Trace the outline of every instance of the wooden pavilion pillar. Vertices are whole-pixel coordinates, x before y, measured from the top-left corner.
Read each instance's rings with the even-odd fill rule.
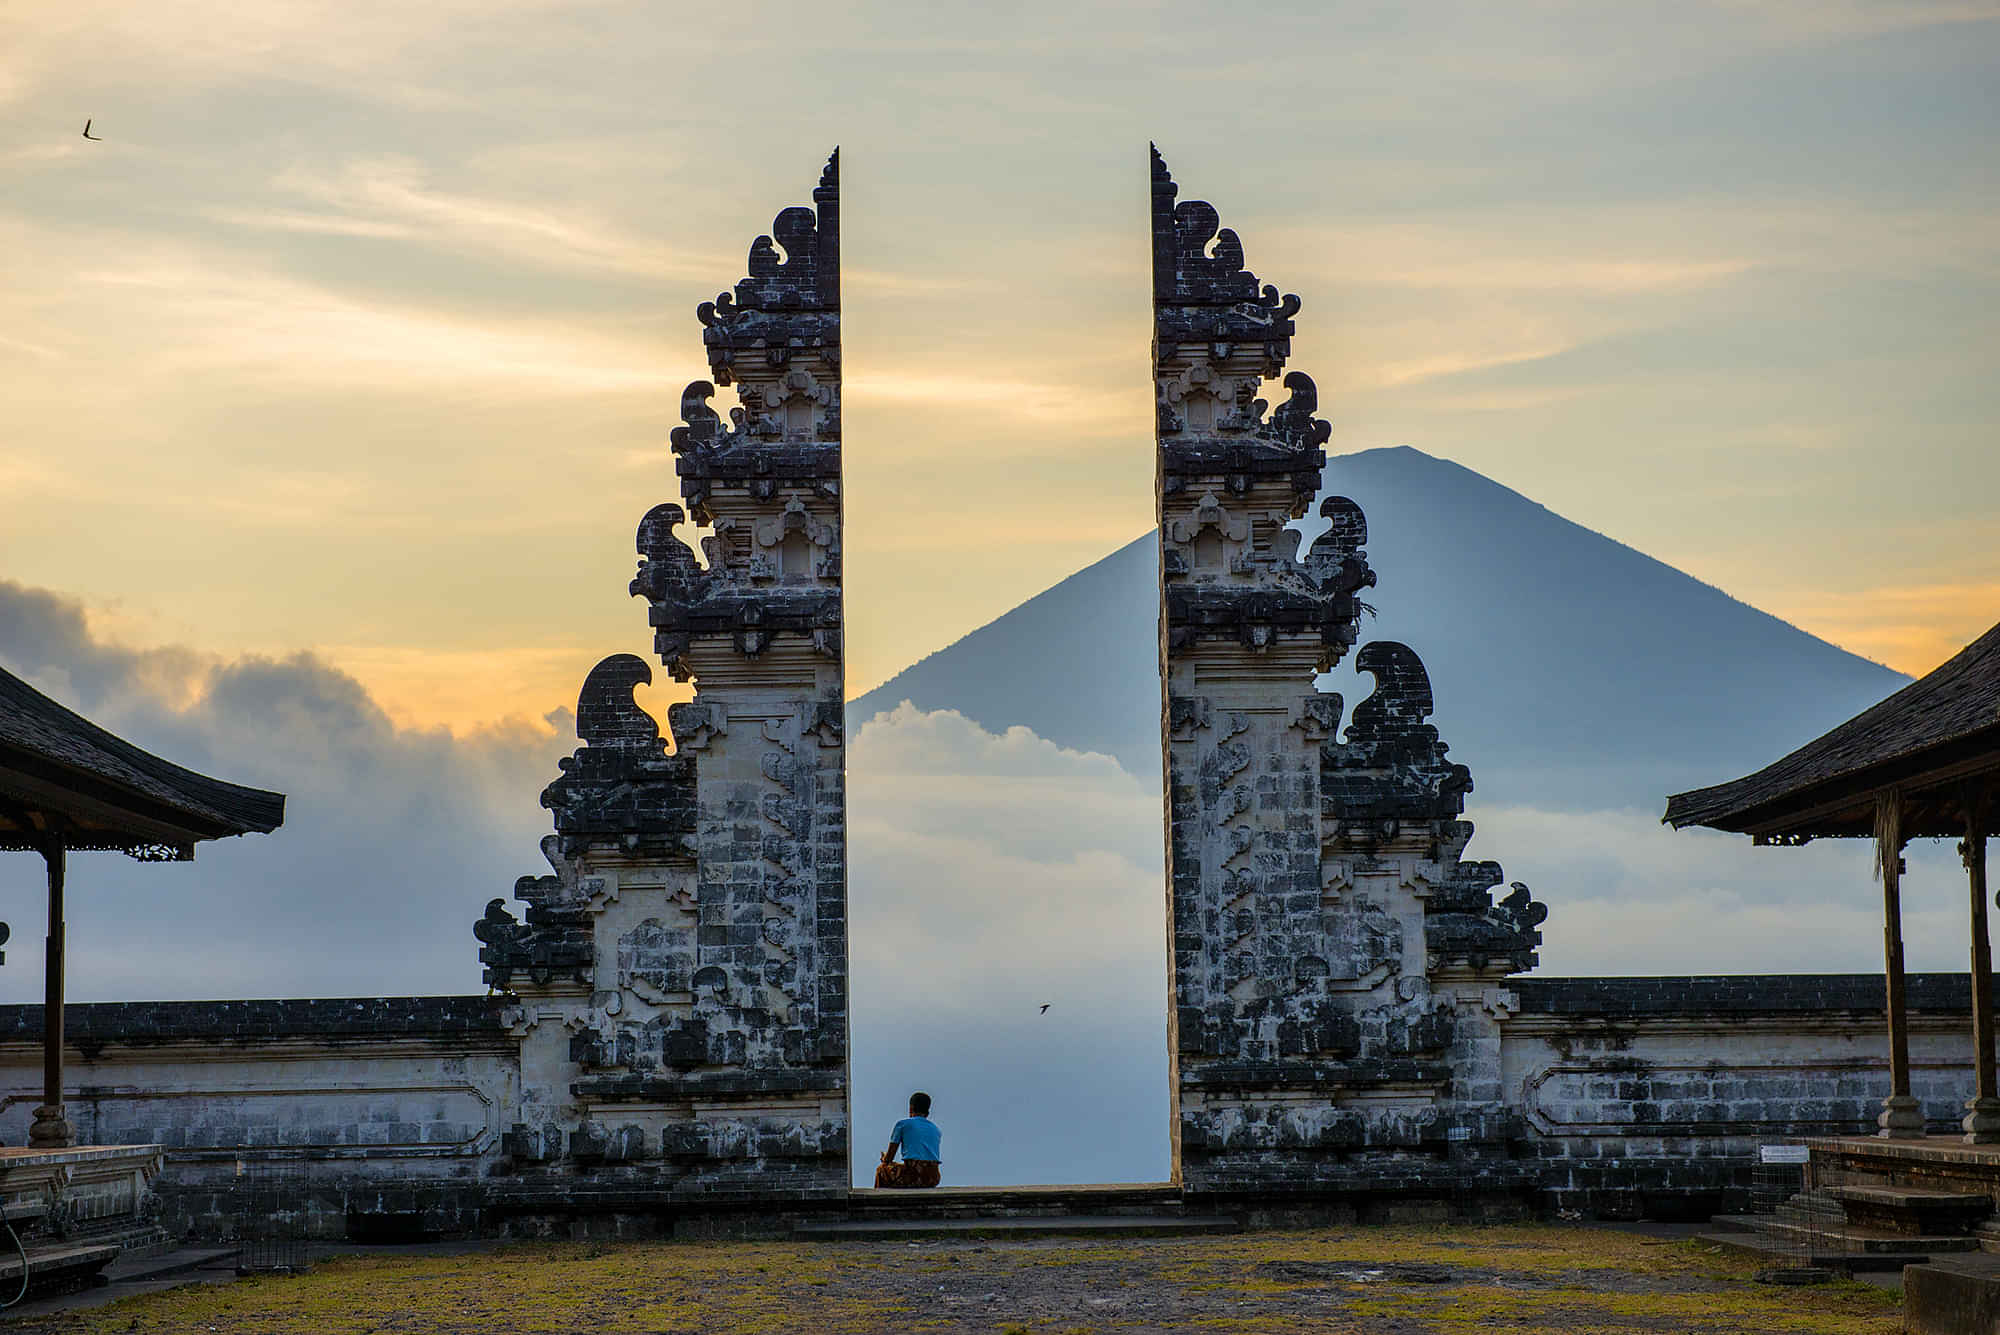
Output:
[[[1971,956],[1970,960],[1976,1090],[1962,1121],[1965,1142],[1976,1144],[2000,1143],[2000,1091],[1996,1091],[1996,1073],[1991,951],[1988,927],[1986,860],[1986,830],[1990,799],[1990,785],[1984,780],[1968,786],[1964,800],[1967,834],[1959,850],[1968,875],[1970,902]]]
[[[1877,860],[1882,879],[1884,896],[1885,971],[1891,1086],[1878,1119],[1878,1135],[1890,1138],[1923,1138],[1926,1121],[1920,1104],[1911,1091],[1904,962],[1900,906],[1900,876],[1903,868],[1902,795],[1893,788],[1878,797],[1876,819]]]
[[[64,905],[66,850],[60,833],[51,833],[43,849],[48,868],[48,920],[45,961],[45,1010],[43,1103],[34,1110],[29,1143],[32,1148],[51,1149],[69,1148],[75,1144],[74,1131],[65,1114],[63,1101],[64,989],[65,934]]]

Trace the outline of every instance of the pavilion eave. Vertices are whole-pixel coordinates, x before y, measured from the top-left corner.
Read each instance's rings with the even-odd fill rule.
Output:
[[[1890,1090],[1878,1118],[1879,1136],[1897,1140],[1923,1137],[1926,1119],[1911,1084],[1901,899],[1905,845],[1916,838],[1955,837],[1967,875],[1976,1092],[1961,1123],[1968,1144],[2000,1144],[2000,1066],[1996,1066],[1994,1001],[1988,911],[1987,844],[2000,816],[2000,626],[1995,626],[1938,669],[1768,766],[1736,781],[1670,796],[1664,820],[1678,828],[1699,826],[1752,835],[1759,844],[1798,844],[1825,837],[1871,838],[1883,895],[1885,988],[1888,1025]]]
[[[1741,804],[1732,799],[1757,776],[1670,797],[1664,820],[1678,829],[1696,825],[1753,836],[1759,844],[1795,844],[1823,838],[1873,838],[1879,795],[1895,789],[1904,799],[1904,834],[1905,838],[1964,837],[1967,831],[1966,786],[2000,778],[2000,727],[1981,730],[1948,743]],[[1986,816],[1986,834],[2000,836],[2000,809]]]
[[[67,856],[74,850],[116,850],[146,861],[191,861],[196,842],[276,829],[284,822],[284,795],[228,783],[171,763],[111,733],[47,697],[16,676],[0,668],[0,850],[33,851],[46,862],[48,889],[48,930],[44,951],[43,1103],[36,1107],[28,1143],[36,1149],[66,1149],[76,1142],[63,1101],[63,988],[66,935],[64,909]]]
[[[1695,825],[1755,835],[1763,842],[1801,842],[1810,838],[1870,836],[1873,832],[1875,800],[1886,793],[1947,795],[1952,786],[1979,780],[2000,764],[2000,626],[1995,626],[1937,669],[1763,769],[1734,781],[1670,796],[1664,821],[1678,828]],[[1918,824],[1904,827],[1904,837],[1966,834],[1963,822],[1946,827],[1939,812],[1906,811]]]
[[[44,851],[53,841],[72,851],[121,851],[146,860],[190,860],[197,842],[240,833],[206,821],[193,821],[184,813],[133,794],[120,792],[94,776],[51,766],[44,760],[0,745],[0,850]]]

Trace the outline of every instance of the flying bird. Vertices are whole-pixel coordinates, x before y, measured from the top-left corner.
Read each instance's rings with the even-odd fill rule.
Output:
[[[1039,1013],[1045,1014],[1050,1008],[1051,1003],[1043,1003],[1040,1007]]]
[[[100,136],[96,136],[90,133],[92,123],[92,119],[87,118],[83,131],[83,137],[90,140],[101,142],[102,140]]]

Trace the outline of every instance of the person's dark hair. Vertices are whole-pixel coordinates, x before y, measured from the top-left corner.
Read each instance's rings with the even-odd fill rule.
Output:
[[[910,1096],[909,1105],[913,1116],[927,1117],[931,1107],[931,1097],[925,1092],[915,1092]]]

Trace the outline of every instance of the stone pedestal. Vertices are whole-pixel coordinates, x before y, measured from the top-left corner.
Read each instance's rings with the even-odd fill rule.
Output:
[[[1919,1102],[1913,1095],[1890,1095],[1883,1100],[1883,1110],[1878,1116],[1878,1136],[1893,1139],[1922,1139],[1925,1134],[1925,1119]]]
[[[1978,1097],[1968,1101],[1966,1105],[1967,1112],[1961,1123],[1965,1141],[1970,1144],[2000,1144],[2000,1099],[1989,1097]]]
[[[34,1149],[67,1149],[75,1144],[74,1128],[67,1118],[65,1105],[45,1105],[38,1105],[34,1111],[29,1143]]]

